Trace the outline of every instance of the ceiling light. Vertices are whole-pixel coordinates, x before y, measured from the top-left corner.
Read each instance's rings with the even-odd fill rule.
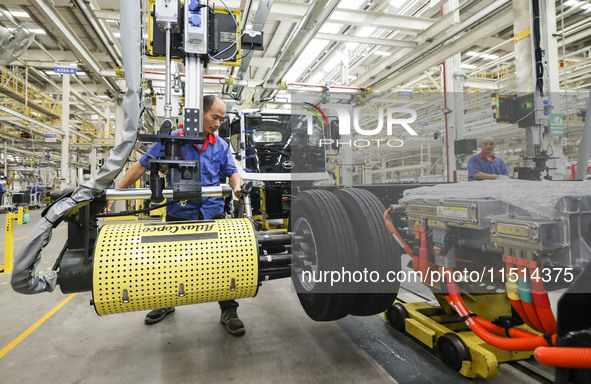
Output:
[[[469,51],[465,53],[468,56],[475,57],[479,57],[483,59],[492,60],[498,59],[500,57],[497,55],[482,53],[480,53],[472,51]]]
[[[481,54],[481,57],[485,59],[492,60],[498,59],[499,57],[498,55],[484,54],[485,53]]]
[[[39,34],[46,34],[45,30],[38,28],[24,28],[26,29],[30,32],[32,33]]]
[[[311,77],[307,80],[308,83],[313,84],[318,84],[322,82],[324,75],[323,73],[317,73]]]
[[[338,33],[342,27],[343,26],[342,24],[330,23],[325,23],[319,30],[320,33]]]
[[[323,66],[323,70],[326,72],[330,72],[335,69],[335,67],[339,66],[342,60],[342,56],[337,54],[338,55],[333,56],[331,59],[327,60]]]
[[[345,9],[359,9],[363,4],[363,2],[358,0],[341,0],[339,3],[338,8]]]
[[[33,28],[21,27],[25,30],[31,32],[29,33],[42,34],[46,34],[45,30],[38,28]],[[6,28],[11,32],[16,30],[16,28]]]
[[[348,42],[347,41],[346,46],[349,51],[352,51],[359,46],[359,43],[356,43]]]
[[[379,56],[383,56],[383,57],[387,56],[391,56],[391,53],[389,52],[380,51],[376,51],[372,53]]]
[[[355,33],[356,36],[361,37],[368,37],[377,29],[374,27],[368,26],[364,26]]]
[[[583,6],[585,3],[581,1],[571,0],[569,0],[565,2],[564,5],[568,6],[579,7]]]
[[[389,4],[394,7],[399,8],[404,5],[407,1],[408,0],[390,0]]]
[[[21,11],[8,11],[13,17],[24,18],[30,18],[30,16],[27,12]]]
[[[461,66],[462,68],[473,69],[477,68],[477,66],[472,64],[468,64],[462,63]]]
[[[320,53],[324,51],[329,42],[324,40],[313,39],[310,44],[306,47],[300,56],[284,77],[284,81],[288,83],[296,80],[303,72],[307,68],[309,68],[311,63],[317,58]]]

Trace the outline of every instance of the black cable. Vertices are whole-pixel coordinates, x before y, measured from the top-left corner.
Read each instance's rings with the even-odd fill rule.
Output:
[[[172,200],[172,201],[152,207],[140,210],[124,211],[118,213],[110,214],[99,214],[94,217],[100,218],[105,217],[112,217],[125,216],[138,214],[150,212],[150,211],[168,206],[179,202],[178,200]]]

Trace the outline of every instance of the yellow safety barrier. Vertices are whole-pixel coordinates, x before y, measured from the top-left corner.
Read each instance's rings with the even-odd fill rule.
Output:
[[[4,256],[4,267],[0,266],[0,269],[3,269],[3,273],[7,274],[12,272],[13,268],[14,237],[14,221],[16,220],[18,225],[27,224],[29,219],[28,207],[19,207],[17,213],[8,213],[6,216],[5,239]]]

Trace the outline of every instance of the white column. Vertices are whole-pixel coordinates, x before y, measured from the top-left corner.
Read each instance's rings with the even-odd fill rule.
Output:
[[[93,138],[91,142],[91,151],[89,156],[90,168],[90,172],[92,178],[96,173],[97,171],[97,155],[96,148],[97,142],[96,144],[96,139]]]
[[[341,185],[347,186],[351,186],[353,183],[353,154],[352,147],[342,146],[340,149],[342,155],[341,160],[342,158],[341,165]]]
[[[105,107],[105,114],[106,118],[104,122],[104,125],[102,131],[101,137],[104,138],[111,138],[110,133],[110,122],[111,124],[110,117],[110,109],[107,107]]]
[[[446,181],[453,182],[456,169],[456,163],[454,145],[455,141],[458,137],[458,131],[461,131],[463,137],[463,79],[461,73],[461,58],[459,53],[444,61],[444,81],[445,93],[444,95],[446,108],[451,111],[444,116],[445,122],[445,143],[444,152],[446,161],[444,165],[445,169]],[[452,12],[455,24],[460,22],[459,7],[459,0],[449,0],[444,9],[444,13]]]
[[[517,91],[518,95],[523,95],[534,92],[534,77],[533,46],[531,32],[531,11],[530,0],[513,0],[514,35],[522,37],[515,42],[515,56],[516,78]],[[540,144],[539,128],[535,127],[525,127],[526,145],[526,157],[532,157],[535,155],[534,144]],[[526,32],[530,29],[529,36]]]
[[[7,146],[7,141],[4,141],[4,174],[7,184],[8,182],[8,171]]]
[[[547,75],[545,79],[546,85],[546,95],[549,99],[550,103],[553,107],[551,113],[564,113],[564,109],[561,108],[559,78],[558,39],[556,35],[557,30],[556,21],[556,4],[554,0],[545,0],[540,2],[541,8],[541,18],[542,30],[541,34],[542,46],[545,47],[545,67]],[[568,158],[564,155],[560,138],[556,137],[552,137],[548,134],[543,141],[543,148],[550,146],[553,157],[559,157],[556,159],[550,160],[548,164],[551,168],[556,168],[550,170],[550,174],[554,180],[561,180],[568,177],[566,166]]]
[[[125,119],[124,110],[122,104],[122,97],[118,96],[115,99],[115,129],[114,142],[115,146],[122,142],[122,131]],[[121,211],[125,209],[125,201],[115,201],[115,211]],[[125,166],[123,170],[114,180],[114,185],[116,185],[120,180],[126,169]]]
[[[67,189],[69,182],[69,125],[70,103],[70,74],[62,74],[62,127],[63,135],[61,145],[61,156],[60,179],[60,189]]]

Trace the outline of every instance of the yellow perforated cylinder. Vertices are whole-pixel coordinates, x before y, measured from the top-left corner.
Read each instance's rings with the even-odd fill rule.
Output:
[[[228,219],[222,220],[106,225],[101,228],[96,244],[93,266],[93,300],[96,312],[103,315],[250,297],[256,296],[258,281],[258,255],[254,229],[249,219]]]

